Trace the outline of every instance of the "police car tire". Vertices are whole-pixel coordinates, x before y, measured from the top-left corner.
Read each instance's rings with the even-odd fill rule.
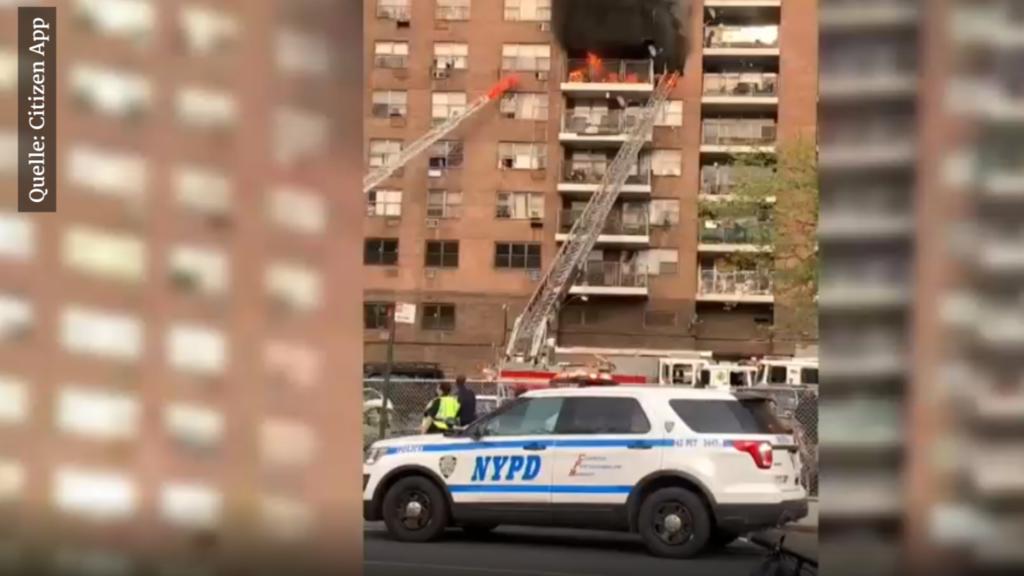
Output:
[[[436,539],[442,535],[449,523],[449,511],[447,501],[444,494],[433,481],[421,476],[411,476],[398,481],[388,489],[383,500],[383,519],[390,534],[397,540],[404,542],[428,542]],[[404,495],[414,491],[425,495],[431,504],[429,511],[429,519],[427,525],[419,529],[410,529],[403,525],[397,514],[398,501]]]
[[[712,531],[710,514],[701,498],[688,489],[671,487],[658,490],[646,497],[641,504],[638,520],[639,532],[649,552],[656,556],[679,559],[694,557],[705,549],[711,537]],[[660,508],[667,505],[680,505],[690,517],[691,537],[683,544],[669,544],[662,540],[656,529],[656,515]]]

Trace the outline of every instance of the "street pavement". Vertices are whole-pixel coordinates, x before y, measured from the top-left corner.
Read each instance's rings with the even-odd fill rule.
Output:
[[[596,531],[503,527],[484,537],[470,537],[456,529],[450,530],[443,540],[427,544],[412,544],[395,542],[388,536],[382,523],[366,523],[364,527],[364,576],[458,576],[479,574],[483,576],[680,576],[747,576],[759,565],[764,553],[759,547],[740,541],[724,550],[691,560],[667,560],[649,556],[637,536]]]

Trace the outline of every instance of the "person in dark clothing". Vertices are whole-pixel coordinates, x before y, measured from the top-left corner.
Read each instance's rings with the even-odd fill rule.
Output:
[[[467,426],[476,420],[476,393],[468,387],[466,383],[466,378],[463,374],[456,377],[456,397],[458,398],[460,409],[459,414],[460,426]]]

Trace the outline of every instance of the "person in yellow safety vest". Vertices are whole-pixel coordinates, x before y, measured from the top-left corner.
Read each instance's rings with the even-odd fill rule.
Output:
[[[438,396],[431,401],[424,413],[424,417],[430,422],[425,433],[443,433],[453,428],[459,421],[460,404],[457,397],[451,394],[452,388],[450,382],[441,382],[437,390]]]

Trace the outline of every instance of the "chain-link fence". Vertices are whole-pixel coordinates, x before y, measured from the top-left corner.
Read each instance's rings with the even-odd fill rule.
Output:
[[[816,387],[758,387],[774,398],[777,416],[788,426],[793,428],[803,464],[802,477],[811,495],[818,495],[818,392]],[[441,380],[395,378],[391,381],[388,393],[385,437],[392,437],[419,434],[425,409],[434,397]],[[363,402],[363,421],[364,447],[380,438],[380,420],[384,411],[384,381],[380,379],[368,379],[364,381]],[[498,406],[498,384],[492,381],[472,380],[466,382],[477,395],[477,415],[484,415]],[[444,380],[454,386],[454,380]]]

